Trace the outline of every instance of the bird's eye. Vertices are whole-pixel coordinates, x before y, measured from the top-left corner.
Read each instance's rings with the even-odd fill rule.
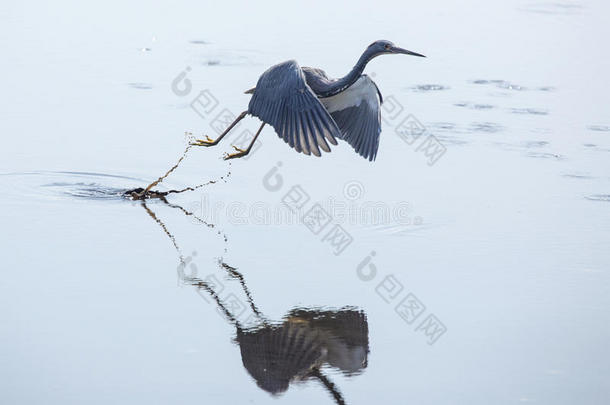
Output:
[[[387,44],[384,46],[386,50],[390,50],[391,46],[388,44]]]

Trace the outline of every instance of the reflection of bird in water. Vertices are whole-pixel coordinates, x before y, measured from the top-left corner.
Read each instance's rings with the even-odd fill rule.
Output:
[[[292,382],[300,382],[316,379],[320,381],[338,404],[345,404],[344,398],[338,388],[322,370],[326,368],[337,370],[347,377],[358,375],[366,368],[369,349],[368,338],[368,323],[364,312],[354,308],[345,308],[338,310],[327,310],[300,308],[291,310],[281,322],[273,322],[267,319],[257,307],[243,276],[237,269],[221,261],[220,266],[229,277],[239,282],[249,304],[255,321],[254,326],[244,325],[231,311],[215,290],[212,284],[194,276],[187,276],[183,271],[178,273],[183,281],[210,295],[224,315],[236,327],[236,335],[234,340],[240,347],[243,366],[254,379],[260,388],[274,395],[280,394],[286,391]],[[184,263],[176,239],[166,226],[143,201],[142,205],[150,216],[160,225],[171,240],[180,255],[181,264]],[[179,209],[186,215],[194,215],[183,208],[160,199],[169,206]],[[184,270],[184,265],[178,268]]]
[[[264,317],[255,304],[241,274],[236,269],[221,263],[231,276],[238,278],[253,312],[258,319],[256,326],[246,327],[234,316],[211,286],[204,281],[186,277],[186,282],[208,293],[214,300],[225,316],[236,328],[235,342],[240,346],[243,365],[256,382],[259,387],[272,394],[277,395],[287,390],[291,382],[304,381],[315,378],[320,380],[339,405],[345,403],[342,395],[334,383],[323,373],[322,368],[326,366],[340,371],[347,377],[359,374],[366,367],[369,349],[368,340],[368,323],[364,312],[353,308],[347,308],[335,311],[312,309],[294,309],[280,322],[271,322]]]
[[[337,311],[324,311],[312,309],[298,309],[290,312],[282,323],[274,325],[264,325],[257,328],[245,330],[238,328],[236,338],[241,350],[243,365],[261,388],[273,394],[278,394],[287,390],[291,381],[303,381],[314,377],[320,379],[336,399],[343,404],[343,400],[337,388],[322,374],[321,369],[325,364],[343,372],[347,376],[358,374],[367,366],[368,346],[368,325],[364,312],[353,309],[345,309]]]

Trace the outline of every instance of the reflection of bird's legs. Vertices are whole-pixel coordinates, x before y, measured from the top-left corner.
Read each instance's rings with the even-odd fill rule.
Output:
[[[229,265],[221,261],[220,266],[226,270],[231,277],[237,278],[246,296],[251,308],[253,312],[263,323],[267,323],[266,319],[255,304],[250,291],[246,283],[243,275],[236,268]]]
[[[181,263],[184,263],[184,259],[183,256],[182,251],[178,245],[174,236],[168,229],[163,221],[159,219],[155,213],[149,208],[143,200],[141,205],[146,211],[151,218],[158,224],[159,224],[165,233],[170,239],[175,248],[179,255],[179,259]],[[159,199],[168,205],[167,200],[163,196]]]
[[[205,281],[201,280],[197,278],[192,278],[189,283],[200,291],[205,291],[213,298],[217,305],[219,310],[222,311],[225,316],[239,331],[243,329],[239,321],[224,304],[210,284]]]
[[[262,130],[265,125],[263,122],[254,136],[254,137],[249,145],[246,150],[243,150],[235,146],[232,147],[237,151],[237,153],[229,154],[224,157],[224,160],[239,158],[245,156],[249,154],[256,140],[260,134]]]
[[[247,115],[247,111],[242,112],[216,140],[213,140],[206,135],[206,140],[199,139],[190,144],[196,146],[212,146],[218,144],[222,139],[225,136],[230,132],[233,127]]]
[[[206,282],[194,276],[187,277],[183,271],[187,264],[178,245],[174,236],[152,210],[142,201],[141,205],[152,219],[160,225],[163,230],[170,239],[179,255],[180,264],[178,267],[178,274],[181,281],[186,282],[200,290],[207,292],[216,302],[219,308],[238,330],[243,328],[237,319],[222,302],[214,289]],[[177,208],[187,215],[194,215],[178,205],[170,204],[164,196],[158,198],[167,205],[173,208]],[[209,224],[195,216],[199,220],[209,226]],[[234,269],[230,266],[226,265],[227,269]],[[244,277],[235,270],[242,278]],[[248,290],[247,294],[250,297]]]
[[[345,401],[341,393],[338,388],[328,377],[324,375],[318,367],[311,369],[310,375],[319,379],[328,391],[333,397],[336,403],[340,405],[345,405]]]

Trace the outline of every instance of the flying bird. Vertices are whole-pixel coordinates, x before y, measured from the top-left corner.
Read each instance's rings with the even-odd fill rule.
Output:
[[[378,40],[368,46],[350,72],[340,79],[329,78],[323,70],[309,67],[300,67],[296,61],[290,60],[273,66],[261,75],[255,87],[245,92],[252,95],[248,109],[242,112],[228,128],[215,140],[208,138],[194,141],[191,145],[202,146],[212,146],[217,144],[248,114],[257,117],[263,122],[248,147],[244,150],[233,146],[237,152],[225,156],[225,160],[247,156],[266,123],[273,127],[278,136],[298,152],[310,155],[321,156],[321,151],[330,152],[329,144],[337,145],[337,139],[341,139],[351,145],[358,154],[370,161],[375,160],[377,153],[381,128],[380,106],[383,101],[380,91],[371,78],[363,73],[365,66],[375,57],[386,54],[403,54],[424,57],[424,55],[401,48],[386,40]]]

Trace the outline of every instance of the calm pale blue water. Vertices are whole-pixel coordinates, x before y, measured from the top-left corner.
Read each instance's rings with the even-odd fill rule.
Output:
[[[605,404],[610,396],[610,249],[610,58],[607,54],[609,4],[602,1],[431,1],[420,4],[400,2],[310,2],[306,5],[223,2],[109,2],[97,5],[79,2],[16,2],[0,9],[0,76],[2,81],[0,170],[3,273],[0,283],[0,403],[5,404],[209,404],[411,403],[416,404]],[[218,147],[191,149],[179,167],[155,189],[166,190],[217,182],[143,203],[123,198],[123,191],[153,182],[179,160],[190,137],[214,136],[246,107],[250,96],[243,94],[269,65],[292,58],[338,77],[346,73],[369,43],[382,37],[429,57],[384,56],[373,60],[366,69],[385,96],[383,132],[377,161],[371,165],[342,143],[320,159],[296,154],[267,127],[248,160],[222,161],[222,154],[247,141],[260,122],[249,117]]]

